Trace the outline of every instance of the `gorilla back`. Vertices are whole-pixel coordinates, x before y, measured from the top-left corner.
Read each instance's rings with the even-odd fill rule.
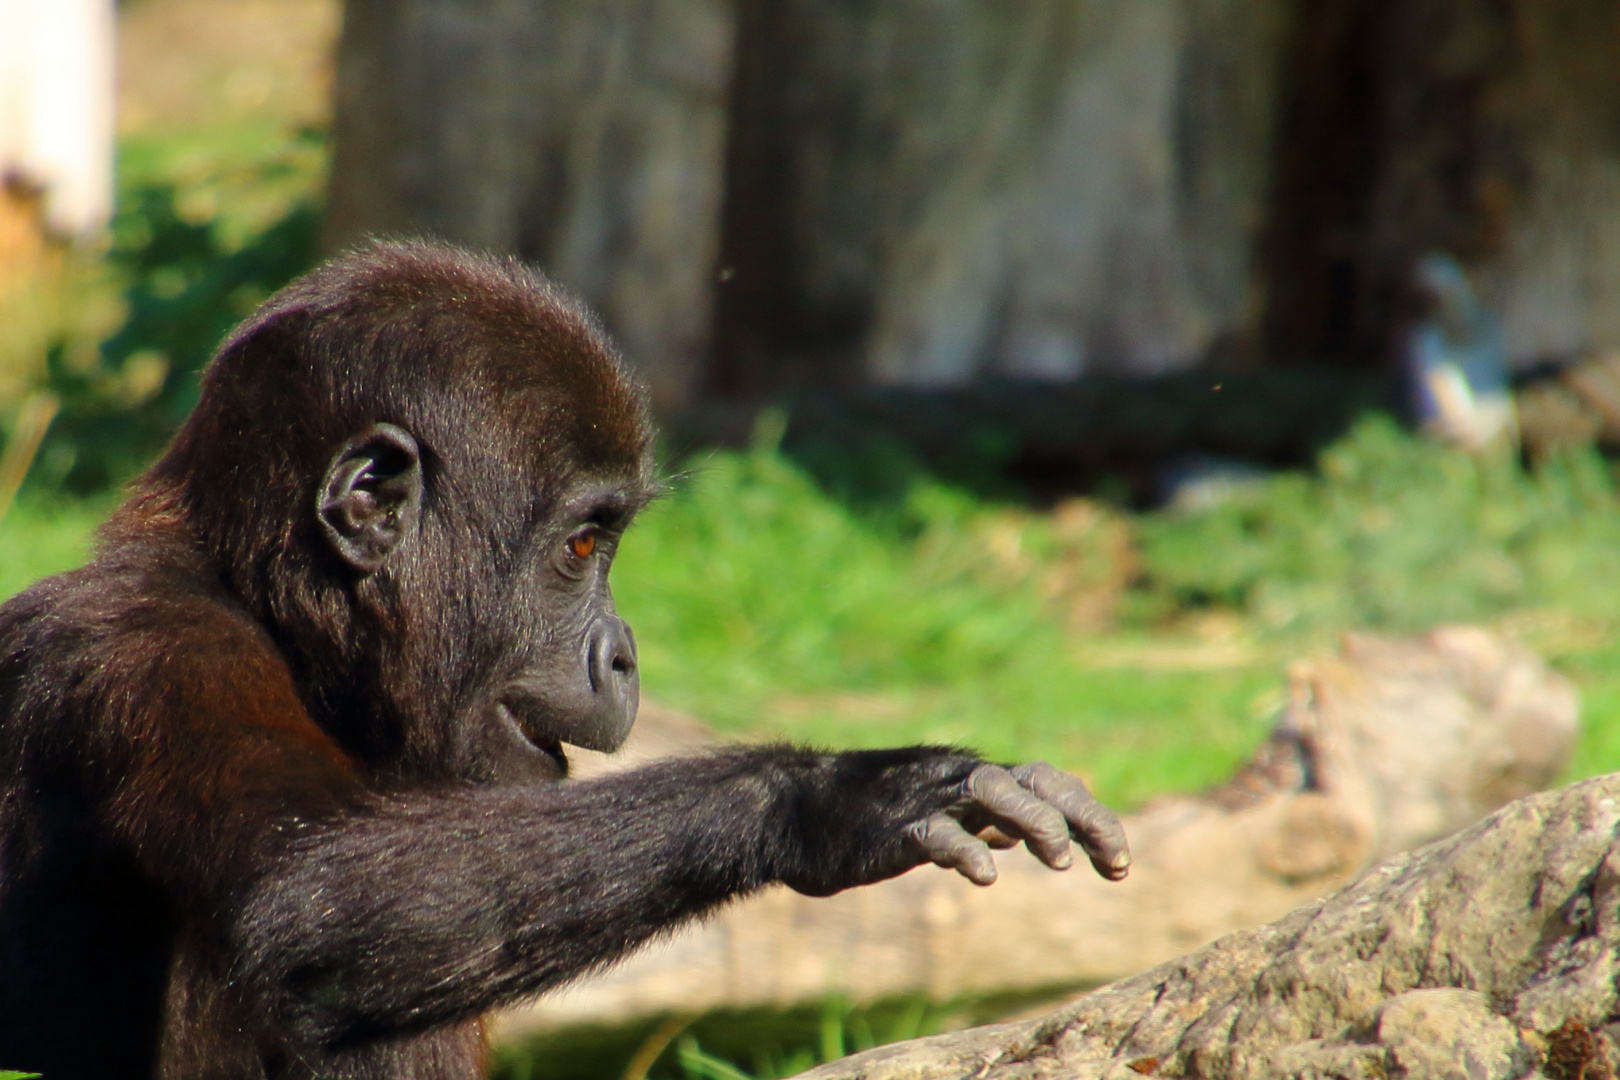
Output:
[[[567,745],[615,749],[633,722],[639,690],[634,637],[615,611],[607,575],[624,530],[655,491],[645,397],[593,320],[542,278],[511,262],[421,243],[372,245],[338,259],[279,293],[227,340],[204,374],[200,405],[108,525],[88,567],[42,582],[0,608],[0,1062],[60,1080],[82,1077],[475,1077],[485,1067],[481,1014],[608,963],[665,928],[774,881],[820,896],[935,861],[985,885],[996,873],[981,831],[994,825],[1061,869],[1076,839],[1105,877],[1122,877],[1130,860],[1117,821],[1072,778],[1040,764],[1001,768],[959,750],[929,746],[831,755],[787,746],[737,748],[586,782],[567,780]]]

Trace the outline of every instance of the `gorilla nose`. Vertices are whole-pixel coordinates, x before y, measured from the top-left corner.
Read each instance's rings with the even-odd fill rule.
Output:
[[[610,617],[601,623],[594,634],[590,650],[589,671],[592,688],[596,693],[619,696],[628,688],[633,692],[639,683],[634,637],[627,623],[616,617]]]
[[[635,641],[629,625],[615,615],[600,620],[589,638],[587,667],[593,702],[588,711],[593,718],[584,729],[572,735],[565,735],[564,740],[589,749],[607,751],[616,750],[628,736],[637,714],[639,702],[639,679]]]

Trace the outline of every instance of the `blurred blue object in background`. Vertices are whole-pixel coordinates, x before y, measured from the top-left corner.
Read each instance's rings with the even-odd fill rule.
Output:
[[[1421,301],[1421,314],[1408,329],[1401,352],[1405,370],[1412,384],[1416,416],[1423,430],[1436,438],[1475,450],[1500,441],[1516,442],[1516,426],[1509,379],[1505,339],[1499,317],[1480,304],[1461,265],[1451,255],[1433,251],[1418,260],[1413,283]]]

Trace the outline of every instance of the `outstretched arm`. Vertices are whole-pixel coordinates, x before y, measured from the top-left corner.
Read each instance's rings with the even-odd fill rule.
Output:
[[[659,932],[773,881],[817,896],[892,876],[931,860],[987,884],[995,870],[981,832],[993,826],[1057,868],[1068,865],[1073,836],[1106,877],[1122,876],[1129,860],[1119,823],[1072,778],[1042,765],[1002,768],[949,748],[926,747],[830,754],[783,746],[732,749],[587,781],[381,794],[305,713],[285,669],[251,629],[210,619],[181,634],[184,611],[164,619],[172,638],[125,668],[140,697],[41,665],[38,687],[73,687],[60,715],[76,717],[76,732],[31,744],[36,775],[77,774],[103,840],[126,851],[216,954],[208,960],[252,1006],[306,1046],[337,1046],[379,1035],[457,1021],[557,984],[617,957]]]
[[[1042,765],[1003,770],[956,751],[925,747],[828,755],[786,747],[745,748],[666,762],[597,780],[384,801],[314,826],[281,847],[241,906],[234,921],[241,975],[296,1032],[328,1046],[408,1027],[455,1020],[548,988],[616,957],[656,934],[733,897],[777,880],[818,896],[894,875],[928,860],[951,866],[983,884],[995,877],[987,846],[973,833],[989,825],[1021,838],[1049,865],[1066,866],[1072,834],[1108,877],[1122,877],[1129,860],[1119,823],[1071,778]]]

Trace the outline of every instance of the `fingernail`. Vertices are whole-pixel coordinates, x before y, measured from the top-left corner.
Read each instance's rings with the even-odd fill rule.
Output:
[[[1066,870],[1072,865],[1073,859],[1071,853],[1065,851],[1052,861],[1051,866],[1056,869],[1061,870]]]

